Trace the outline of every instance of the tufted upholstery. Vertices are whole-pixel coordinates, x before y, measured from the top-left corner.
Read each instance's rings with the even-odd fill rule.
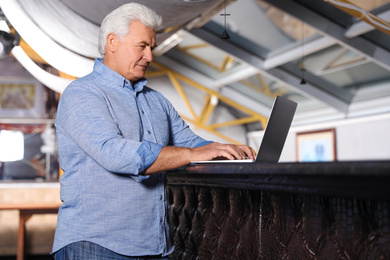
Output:
[[[169,206],[169,219],[174,239],[175,251],[172,257],[174,259],[259,259],[259,219],[260,193],[256,191],[247,191],[231,189],[199,187],[191,186],[180,187],[178,186],[172,186],[168,188]]]
[[[272,164],[217,164],[188,166],[168,173],[168,196],[169,218],[175,249],[169,258],[174,259],[219,259],[223,260],[230,259],[248,260],[259,259],[269,260],[282,259],[302,260],[317,259],[360,259],[365,260],[390,259],[390,188],[390,161],[373,161],[369,162],[294,163]]]
[[[389,201],[343,198],[312,195],[303,195],[268,191],[246,190],[216,187],[207,187],[188,185],[170,185],[168,189],[169,203],[169,219],[175,246],[171,259],[291,259],[390,259]]]

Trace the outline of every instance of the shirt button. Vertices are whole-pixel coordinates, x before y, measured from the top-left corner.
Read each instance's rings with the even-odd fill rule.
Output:
[[[164,222],[163,221],[163,218],[160,218],[160,223]]]
[[[144,111],[140,111],[142,112],[143,115],[144,113]]]
[[[160,196],[160,200],[162,200],[163,196],[161,194]]]
[[[151,134],[151,131],[148,130],[148,134]]]

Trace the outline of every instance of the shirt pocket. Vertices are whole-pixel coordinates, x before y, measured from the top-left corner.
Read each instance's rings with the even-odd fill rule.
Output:
[[[168,116],[163,109],[156,109],[154,108],[150,110],[148,115],[150,119],[150,124],[157,143],[165,146],[169,145],[170,135],[170,121]]]

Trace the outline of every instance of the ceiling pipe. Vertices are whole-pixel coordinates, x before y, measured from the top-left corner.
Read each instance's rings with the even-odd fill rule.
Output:
[[[363,21],[373,26],[377,29],[385,33],[390,35],[390,24],[384,20],[359,7],[355,5],[347,0],[323,0],[326,2],[347,13],[353,16],[358,19]]]
[[[62,78],[48,72],[44,70],[33,61],[26,53],[21,46],[14,46],[11,51],[12,54],[15,58],[30,74],[47,87],[61,94],[64,90],[73,80]],[[4,20],[0,20],[0,30],[10,33],[11,31],[7,24]]]
[[[93,69],[94,60],[79,55],[65,48],[51,38],[34,23],[24,10],[22,5],[16,0],[0,0],[0,7],[10,23],[25,41],[35,51],[49,64],[58,70],[75,77],[81,77],[90,73]]]

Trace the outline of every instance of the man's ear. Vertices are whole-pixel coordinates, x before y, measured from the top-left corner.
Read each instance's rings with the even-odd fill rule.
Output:
[[[108,51],[112,53],[115,52],[117,45],[117,44],[119,40],[116,34],[112,33],[110,33],[107,35],[107,39],[106,46],[107,50],[105,51]]]

